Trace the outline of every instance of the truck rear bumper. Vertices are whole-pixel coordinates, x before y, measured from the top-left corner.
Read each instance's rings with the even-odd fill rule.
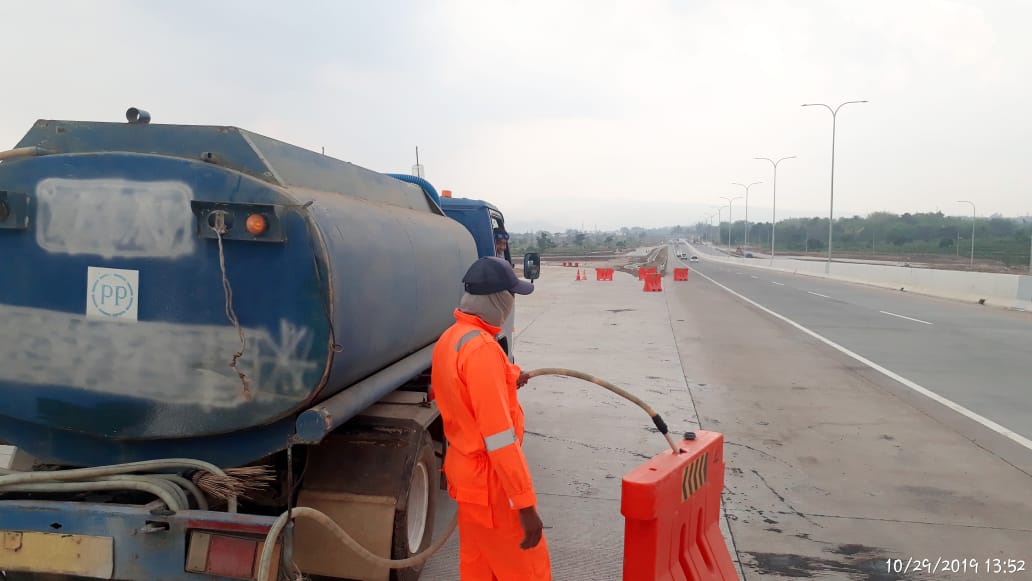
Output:
[[[70,502],[34,501],[0,501],[0,570],[140,581],[159,580],[206,581],[254,578],[264,538],[276,518],[211,511],[182,511],[172,515],[156,515],[139,506]]]

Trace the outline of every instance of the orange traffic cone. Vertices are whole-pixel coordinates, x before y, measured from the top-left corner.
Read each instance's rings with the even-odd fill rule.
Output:
[[[577,272],[575,281],[580,281],[582,280],[580,271],[578,268]]]

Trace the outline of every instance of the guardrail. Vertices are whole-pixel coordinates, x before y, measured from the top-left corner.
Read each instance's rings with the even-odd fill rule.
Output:
[[[540,259],[547,261],[580,260],[606,260],[628,256],[632,251],[616,252],[592,254],[540,254]]]
[[[964,301],[978,302],[1011,308],[1032,309],[1032,276],[1023,275],[973,272],[842,262],[832,262],[830,275],[825,273],[826,262],[804,261],[785,258],[763,259],[722,256],[697,252],[693,246],[693,251],[703,259],[745,266],[869,285]]]

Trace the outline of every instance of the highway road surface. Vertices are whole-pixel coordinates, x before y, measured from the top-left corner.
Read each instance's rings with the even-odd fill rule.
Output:
[[[556,366],[574,368],[603,377],[642,396],[660,411],[675,431],[700,428],[725,434],[724,537],[745,580],[848,579],[852,580],[1032,578],[1032,450],[896,380],[716,284],[733,287],[844,342],[861,336],[852,346],[889,365],[899,349],[918,354],[930,349],[906,344],[933,341],[926,328],[949,330],[966,325],[982,329],[964,337],[992,337],[994,327],[1019,339],[1025,336],[1022,315],[784,275],[778,278],[703,262],[685,283],[663,278],[663,292],[645,293],[636,278],[619,272],[613,282],[575,281],[574,270],[546,264],[535,294],[517,299],[517,362],[527,369]],[[619,512],[620,477],[664,447],[638,409],[575,380],[538,378],[520,392],[529,430],[524,449],[533,475],[553,561],[553,578],[571,581],[620,580],[624,521]],[[457,580],[457,546],[454,540],[426,567],[425,581]],[[1010,371],[984,378],[975,385],[989,404],[990,383],[1002,385],[999,398],[1013,392],[1008,373],[1027,364],[1021,359],[995,362]],[[945,360],[954,375],[968,365],[994,369],[978,351],[960,351]],[[1003,422],[1025,429],[1021,414],[1009,414],[974,397],[963,401]],[[942,391],[945,384],[913,364],[896,369]],[[1005,576],[996,567],[1012,558],[1025,569]],[[446,499],[440,512],[441,526],[452,513]]]
[[[698,272],[849,350],[1024,438],[1032,440],[1032,314],[807,276],[709,261],[704,253],[701,262],[690,265]]]

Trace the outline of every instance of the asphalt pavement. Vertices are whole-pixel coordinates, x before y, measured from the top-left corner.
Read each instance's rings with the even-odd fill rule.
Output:
[[[656,432],[650,418],[634,405],[593,384],[565,377],[547,376],[532,379],[519,393],[526,417],[526,435],[523,447],[531,469],[552,560],[552,577],[558,581],[598,581],[622,579],[624,520],[620,511],[621,477],[667,447],[666,441]],[[634,393],[658,409],[676,434],[699,425],[681,367],[663,293],[644,293],[636,277],[617,271],[612,282],[596,282],[594,268],[566,268],[546,263],[532,295],[516,297],[515,360],[526,371],[546,367],[570,368],[598,376]],[[458,542],[454,538],[428,564],[420,581],[458,581]],[[439,495],[438,531],[454,515],[454,503],[444,494]],[[591,275],[589,280],[576,281],[576,271]]]
[[[692,268],[735,291],[885,368],[1027,439],[1032,439],[1032,313],[990,307],[820,278],[709,261],[703,253],[701,262],[691,264]]]
[[[663,293],[645,293],[636,278],[619,272],[612,283],[574,280],[576,270],[546,265],[536,293],[517,299],[517,361],[526,369],[557,366],[583,370],[630,389],[656,407],[675,431],[698,428],[725,433],[726,473],[723,532],[744,579],[967,579],[1032,577],[1032,452],[953,411],[717,285],[718,278],[747,292],[769,286],[776,296],[791,291],[803,296],[770,307],[786,308],[802,300],[799,320],[807,314],[808,301],[818,302],[827,320],[840,310],[852,318],[820,330],[872,333],[881,324],[883,341],[897,334],[908,338],[898,344],[925,342],[925,336],[905,325],[929,326],[878,312],[897,310],[899,315],[932,316],[901,303],[864,303],[827,280],[802,288],[752,272],[694,263],[687,283],[663,278]],[[621,476],[664,448],[642,412],[596,387],[565,378],[535,378],[519,394],[528,418],[524,449],[534,478],[557,581],[620,580],[624,525],[619,506]],[[423,581],[458,580],[457,542],[454,538],[425,570]],[[962,310],[927,322],[940,329],[978,315]],[[1009,559],[1021,560],[1024,570],[1008,576],[997,571]],[[454,505],[442,497],[439,526],[449,519]],[[1009,318],[1018,314],[985,311],[984,316]],[[854,314],[872,307],[880,319]]]
[[[1032,453],[821,340],[699,275],[710,265],[693,263],[688,282],[666,284],[667,298],[683,368],[704,429],[721,430],[727,438],[728,473],[724,500],[731,532],[746,579],[822,578],[870,580],[921,579],[979,579],[999,574],[986,570],[986,559],[1021,559],[1026,569],[1011,578],[1031,577],[1032,549]],[[759,285],[761,274],[743,269],[723,276]],[[832,295],[827,287],[795,290],[812,300],[829,300],[809,293]]]

